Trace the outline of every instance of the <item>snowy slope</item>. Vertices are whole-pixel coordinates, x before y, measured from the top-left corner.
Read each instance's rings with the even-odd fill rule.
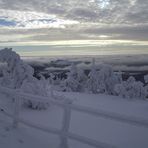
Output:
[[[113,120],[100,117],[93,116],[82,113],[76,112],[72,112],[71,124],[70,129],[72,132],[77,133],[86,137],[110,144],[120,148],[148,148],[148,139],[147,141],[148,133],[148,128],[132,125]],[[18,129],[11,129],[11,120],[0,113],[0,147],[5,148],[13,147],[18,148],[30,148],[34,147],[39,148],[45,148],[49,147],[53,148],[57,148],[59,143],[59,138],[56,136],[25,126],[21,124]],[[148,102],[140,100],[130,100],[124,99],[117,97],[104,95],[100,95],[76,93],[59,93],[65,95],[71,98],[75,98],[76,99],[74,103],[77,104],[97,109],[103,110],[104,112],[115,113],[119,113],[123,115],[133,116],[142,119],[148,120]],[[24,119],[28,120],[31,122],[45,126],[50,126],[54,127],[61,128],[62,116],[62,109],[55,106],[51,106],[48,110],[44,111],[38,111],[22,108],[20,116]],[[1,95],[0,98],[0,106],[4,108],[9,112],[13,109],[10,107],[12,103],[5,96]],[[75,141],[69,141],[69,148],[90,148],[89,146],[79,143]]]

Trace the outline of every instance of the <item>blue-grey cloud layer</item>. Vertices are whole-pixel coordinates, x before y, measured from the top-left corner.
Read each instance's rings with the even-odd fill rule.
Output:
[[[63,40],[69,39],[73,40],[78,39],[103,39],[100,37],[106,36],[106,39],[123,40],[134,40],[147,41],[148,37],[148,0],[0,0],[0,35],[3,35],[4,35],[3,40],[0,36],[0,42],[15,41],[40,41]],[[20,35],[20,38],[13,38],[9,37],[9,34]]]

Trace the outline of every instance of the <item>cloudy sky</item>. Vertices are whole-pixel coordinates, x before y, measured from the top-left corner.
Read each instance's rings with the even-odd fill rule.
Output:
[[[85,55],[114,54],[143,54],[148,53],[148,0],[0,0],[0,46],[12,46],[19,52],[23,55],[61,55],[71,54],[78,55]]]

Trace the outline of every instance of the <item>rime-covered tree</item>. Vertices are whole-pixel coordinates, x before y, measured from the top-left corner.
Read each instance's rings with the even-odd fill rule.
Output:
[[[39,80],[37,79],[33,79],[35,80],[31,82],[25,81],[24,81],[21,87],[21,89],[23,92],[32,94],[40,96],[46,96],[44,97],[48,96],[49,88],[49,86],[46,80],[44,79]],[[29,100],[27,100],[26,102],[25,100],[25,105],[26,105],[31,108],[34,109],[38,109],[38,110],[42,109],[46,109],[49,105],[49,103],[42,103],[42,100],[41,102]]]
[[[87,88],[89,92],[96,93],[98,92],[98,75],[95,63],[95,59],[93,59],[92,62],[90,73],[89,72],[87,83]]]
[[[130,76],[127,81],[123,81],[121,84],[117,84],[115,87],[115,90],[119,96],[121,96],[125,98],[132,98],[145,99],[146,95],[146,93],[145,88],[143,83],[139,81],[136,81],[134,77]]]
[[[48,80],[51,85],[54,85],[54,80],[55,76],[52,72],[51,74],[50,72]]]
[[[72,91],[76,92],[79,91],[79,87],[80,85],[78,79],[77,67],[76,66],[73,62],[70,68],[70,72],[66,75],[68,75],[66,81],[65,79],[63,83],[62,81],[62,86],[65,91]]]
[[[115,74],[112,67],[109,65],[102,65],[98,75],[98,80],[99,90],[101,93],[112,94],[110,95],[115,95],[115,93],[114,89],[115,85],[121,82],[122,80],[122,78],[120,74]]]
[[[10,48],[6,48],[1,50],[0,51],[0,61],[6,63],[7,66],[6,67],[3,71],[3,76],[1,79],[1,85],[7,87],[9,87],[15,89],[21,89],[21,91],[34,94],[36,95],[47,96],[47,93],[45,87],[45,80],[43,83],[43,80],[40,81],[33,77],[34,71],[32,67],[25,63],[21,60],[19,55]],[[45,104],[43,104],[37,101],[27,101],[29,107],[35,108],[33,107],[36,106],[36,110],[38,107],[39,109],[44,108],[42,107],[47,105]]]
[[[78,69],[77,79],[79,83],[79,92],[84,92],[86,88],[86,85],[88,78],[83,69]]]
[[[33,79],[33,75],[34,71],[33,68],[28,65],[21,60],[19,55],[10,48],[11,49],[7,48],[6,48],[0,51],[0,61],[3,62],[7,63],[7,67],[6,68],[3,72],[4,79],[6,79],[7,76],[7,80],[11,81],[10,82],[8,85],[3,83],[5,82],[3,81],[2,85],[9,86],[16,89],[16,88],[20,88],[24,80],[32,81],[31,80]]]
[[[144,80],[146,84],[147,83],[148,85],[148,74],[144,76]]]
[[[145,88],[146,96],[148,99],[148,74],[144,76],[145,84]]]

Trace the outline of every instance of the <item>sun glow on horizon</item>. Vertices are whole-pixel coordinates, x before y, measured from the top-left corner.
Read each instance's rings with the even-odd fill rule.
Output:
[[[64,56],[69,55],[67,56],[78,55],[103,55],[126,54],[148,54],[147,50],[148,44],[148,42],[147,41],[143,41],[123,40],[68,40],[65,41],[60,41],[40,42],[21,42],[13,44],[11,42],[10,44],[6,43],[5,46],[6,47],[13,47],[14,50],[18,52],[21,56],[56,56],[60,55]],[[3,46],[4,48],[4,43]]]
[[[148,41],[143,41],[127,40],[108,40],[104,38],[108,38],[106,37],[108,36],[100,35],[100,38],[103,38],[99,40],[68,40],[52,41],[39,41],[41,42],[36,41],[24,42],[18,41],[20,42],[9,42],[1,43],[1,46],[26,46],[31,45],[29,46],[33,45],[31,46],[38,45],[52,45],[57,46],[55,45],[59,46],[57,45],[65,46],[80,45],[89,46],[94,45],[95,47],[95,45],[99,46],[99,45],[101,46],[106,45],[104,46],[108,45],[119,44],[125,45],[123,44],[138,45],[146,45],[146,46],[148,45]]]

